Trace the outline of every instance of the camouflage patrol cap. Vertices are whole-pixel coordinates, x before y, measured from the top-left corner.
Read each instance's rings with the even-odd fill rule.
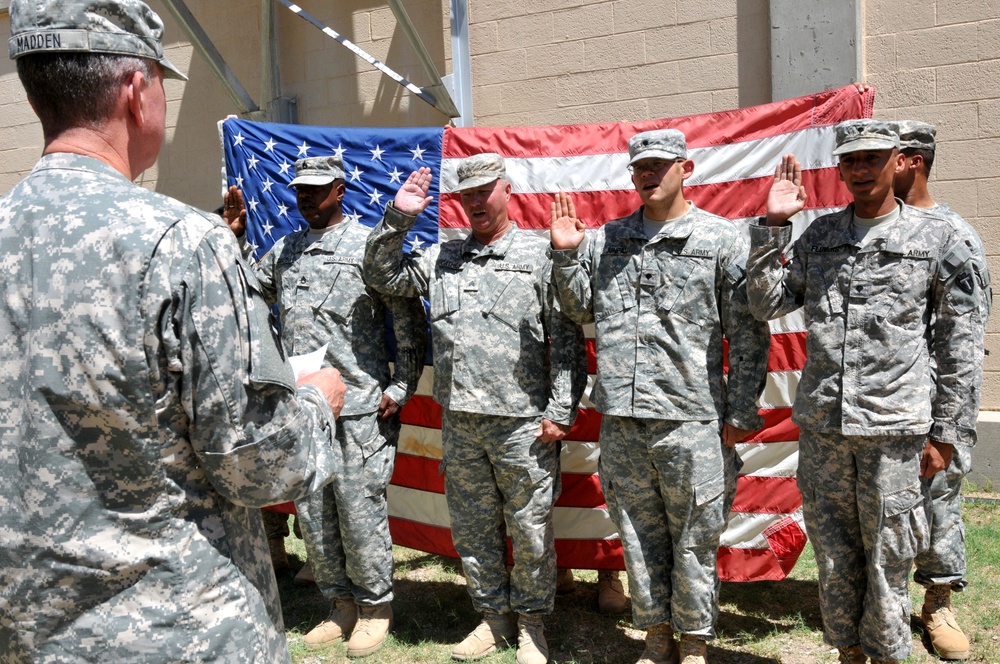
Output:
[[[687,158],[686,140],[684,135],[681,131],[674,129],[658,129],[639,133],[631,137],[628,142],[628,147],[630,159],[629,166],[642,159],[660,159],[671,160]]]
[[[163,22],[145,3],[138,0],[13,0],[10,4],[10,24],[9,55],[12,60],[30,53],[83,52],[139,57],[155,60],[163,67],[165,77],[188,80],[164,55],[162,44]]]
[[[345,174],[341,157],[334,155],[306,158],[297,160],[295,164],[295,178],[286,186],[290,188],[300,185],[322,186],[338,179],[345,179]]]
[[[904,120],[895,123],[895,127],[900,139],[900,145],[901,149],[908,148],[935,151],[935,145],[936,129],[933,124],[912,120]]]
[[[454,191],[460,191],[477,187],[491,183],[506,176],[504,160],[501,155],[494,153],[483,153],[462,159],[458,164],[457,171],[459,182]]]
[[[836,156],[853,152],[873,150],[886,150],[900,147],[899,138],[892,123],[865,119],[843,121],[835,126],[836,147],[832,154]]]

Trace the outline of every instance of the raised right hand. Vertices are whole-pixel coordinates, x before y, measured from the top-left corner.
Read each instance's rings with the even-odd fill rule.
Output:
[[[783,157],[781,162],[776,167],[773,181],[767,198],[766,215],[766,221],[768,226],[782,225],[795,214],[803,210],[807,197],[806,191],[802,183],[802,172],[801,165],[791,153]]]
[[[550,207],[550,228],[552,248],[558,250],[573,249],[579,247],[585,236],[585,223],[576,217],[575,205],[572,200],[565,192],[558,191]]]
[[[234,185],[229,187],[224,196],[223,217],[229,227],[238,238],[245,234],[247,225],[247,214],[242,193],[239,188]]]
[[[297,381],[297,385],[309,384],[319,388],[328,402],[334,414],[335,418],[339,418],[341,412],[344,405],[344,398],[346,387],[341,378],[339,370],[332,368],[324,368],[319,371],[303,376]]]
[[[432,178],[431,171],[429,167],[421,167],[416,171],[412,172],[406,181],[397,192],[393,202],[394,208],[410,216],[417,216],[433,201],[433,197],[427,196]]]

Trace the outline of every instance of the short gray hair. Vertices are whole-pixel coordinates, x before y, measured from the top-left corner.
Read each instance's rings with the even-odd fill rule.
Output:
[[[98,127],[110,118],[121,87],[134,72],[140,71],[148,81],[152,79],[156,71],[154,61],[139,57],[74,52],[70,53],[33,53],[22,56],[16,62],[19,77],[30,101],[41,122],[45,139],[50,139],[69,129]]]

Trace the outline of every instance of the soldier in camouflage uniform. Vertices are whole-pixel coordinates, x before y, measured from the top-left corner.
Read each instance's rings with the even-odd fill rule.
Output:
[[[332,603],[330,617],[305,635],[304,642],[313,648],[331,645],[351,634],[346,654],[356,658],[380,650],[390,629],[393,565],[386,492],[392,474],[400,426],[398,411],[414,393],[423,367],[426,339],[426,320],[420,299],[383,296],[366,285],[360,272],[369,228],[343,216],[342,201],[345,191],[343,163],[338,155],[298,159],[290,186],[295,189],[298,208],[308,225],[279,239],[254,268],[266,301],[279,307],[284,350],[298,356],[326,346],[325,365],[338,368],[348,388],[336,435],[345,460],[341,474],[318,492],[296,502],[307,552],[318,587]],[[236,235],[245,237],[245,210],[240,191],[232,186],[226,197],[226,218]],[[394,375],[390,375],[385,330],[387,313],[391,313],[398,344]]]
[[[340,466],[332,435],[345,388],[333,368],[311,375],[298,388],[275,336],[255,278],[242,268],[239,246],[221,220],[131,182],[155,162],[165,131],[164,76],[184,78],[163,56],[160,19],[142,2],[111,0],[15,0],[10,4],[11,54],[45,135],[44,154],[29,176],[0,201],[0,256],[5,268],[0,321],[3,342],[0,351],[0,476],[0,657],[6,662],[288,662],[282,615],[259,510],[262,505],[299,498],[325,484]]]
[[[739,461],[734,444],[763,424],[755,404],[766,382],[769,328],[748,313],[745,286],[746,241],[734,223],[701,210],[684,198],[683,183],[693,172],[683,133],[668,129],[640,133],[629,140],[629,171],[644,206],[587,234],[568,195],[558,194],[552,208],[553,278],[563,310],[580,323],[595,322],[598,368],[592,399],[602,414],[600,472],[602,488],[622,541],[636,627],[648,630],[642,664],[704,662],[718,612],[717,550],[734,494]],[[729,340],[729,376],[726,382],[723,367],[723,336]],[[675,630],[681,634],[679,651],[673,635]]]
[[[792,418],[801,429],[798,476],[806,523],[819,566],[820,596],[826,640],[840,649],[841,662],[889,662],[905,659],[910,651],[908,575],[913,558],[928,544],[928,531],[919,476],[929,478],[947,466],[954,446],[973,446],[983,359],[982,276],[969,244],[953,223],[893,198],[893,180],[905,167],[897,135],[888,123],[856,119],[835,127],[840,176],[855,200],[847,209],[817,218],[790,247],[791,227],[786,221],[805,206],[800,164],[789,154],[778,165],[767,204],[766,224],[752,224],[748,269],[751,310],[762,319],[770,319],[804,306],[807,331],[807,360],[797,389]]]
[[[935,650],[944,660],[967,659],[969,654],[969,641],[959,626],[951,604],[951,590],[960,591],[967,585],[965,578],[966,562],[960,491],[963,479],[971,467],[971,449],[964,446],[956,446],[950,463],[945,470],[921,481],[930,532],[930,548],[916,556],[914,580],[927,588],[921,616]],[[936,128],[928,123],[916,121],[903,121],[895,123],[905,161],[903,171],[894,178],[893,186],[896,197],[909,205],[943,217],[957,229],[969,246],[977,263],[976,273],[985,281],[980,286],[982,323],[986,325],[991,305],[991,294],[987,261],[981,239],[969,223],[946,205],[935,203],[930,195],[927,184],[935,153]]]
[[[541,616],[551,613],[554,605],[556,570],[552,510],[559,488],[559,441],[568,433],[587,379],[582,330],[560,314],[551,289],[547,241],[518,227],[508,218],[507,205],[511,192],[502,157],[485,153],[460,161],[457,190],[473,231],[468,238],[449,241],[406,256],[402,251],[404,236],[427,205],[431,173],[425,167],[411,174],[368,239],[364,270],[367,282],[382,292],[398,296],[423,296],[429,298],[435,372],[433,395],[444,409],[442,421],[443,470],[454,545],[461,557],[473,606],[484,615],[481,624],[451,652],[457,660],[477,659],[514,640],[511,613],[517,614],[517,663],[542,664],[548,660]],[[507,534],[513,541],[513,569],[507,570]]]

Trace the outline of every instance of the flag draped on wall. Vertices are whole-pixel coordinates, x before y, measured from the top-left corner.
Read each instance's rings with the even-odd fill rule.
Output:
[[[871,116],[874,91],[861,94],[851,86],[814,95],[733,111],[644,122],[509,128],[345,128],[286,125],[229,120],[222,126],[228,181],[243,189],[248,208],[249,239],[259,259],[277,238],[305,223],[297,213],[293,192],[285,187],[293,176],[296,158],[340,153],[347,173],[345,213],[372,227],[409,173],[421,165],[432,168],[434,204],[420,217],[406,244],[409,250],[468,232],[455,186],[457,160],[486,150],[503,154],[514,193],[508,210],[521,228],[546,233],[552,196],[558,190],[572,193],[579,215],[591,228],[632,211],[640,204],[626,169],[628,137],[640,131],[673,126],[685,133],[695,172],[685,185],[685,195],[700,207],[740,223],[762,213],[773,170],[782,155],[793,151],[802,163],[809,200],[795,235],[814,217],[850,202],[835,165],[833,125],[843,120]],[[798,379],[805,358],[804,323],[796,313],[773,323],[767,387],[759,405],[767,425],[738,447],[743,463],[735,504],[719,550],[719,571],[725,581],[780,580],[790,571],[806,543],[796,479],[798,429],[788,419]],[[427,366],[416,396],[402,410],[403,425],[389,497],[390,527],[396,544],[455,557],[438,463],[441,456],[441,409],[430,397],[433,367]],[[599,415],[585,397],[577,423],[562,448],[562,487],[554,517],[560,567],[622,568],[621,546],[606,510],[597,475]],[[595,371],[593,329],[588,330],[589,371]]]

